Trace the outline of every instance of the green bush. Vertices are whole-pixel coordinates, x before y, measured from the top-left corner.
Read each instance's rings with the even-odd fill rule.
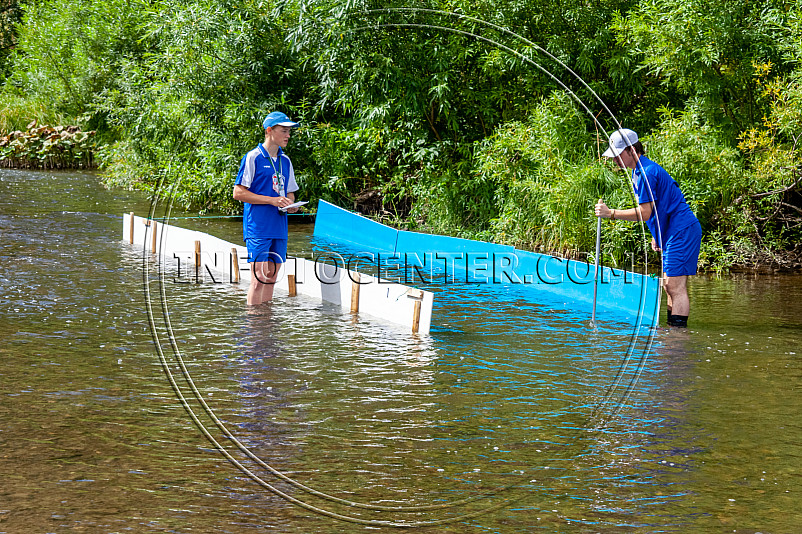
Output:
[[[5,136],[0,136],[0,166],[31,169],[56,169],[89,168],[95,167],[93,155],[95,145],[94,141],[95,131],[83,132],[78,126],[40,126],[34,121],[27,125],[26,131],[13,131]]]
[[[119,62],[143,54],[140,29],[147,22],[148,4],[119,0],[32,0],[25,3],[25,12],[22,23],[18,29],[18,43],[12,58],[14,70],[7,83],[22,95],[35,101],[45,102],[57,112],[76,118],[91,110],[92,104],[100,93],[115,88],[120,75]]]
[[[595,247],[596,223],[593,207],[598,198],[603,198],[612,206],[633,206],[633,195],[626,177],[613,171],[600,160],[596,134],[587,130],[588,119],[565,93],[557,92],[534,108],[526,122],[514,121],[501,126],[488,138],[475,144],[471,165],[449,170],[434,178],[427,200],[417,204],[426,206],[426,228],[452,234],[455,228],[463,228],[461,235],[514,245],[518,247],[577,256]],[[634,225],[605,226],[604,251],[610,261],[621,261],[633,250],[642,251],[642,231]]]
[[[726,209],[748,188],[749,176],[743,166],[741,153],[735,147],[727,145],[723,140],[725,136],[707,123],[703,123],[694,111],[679,113],[663,108],[661,122],[657,129],[643,139],[648,157],[665,168],[678,183],[688,203],[700,221],[704,232],[722,231],[728,232],[733,230],[733,221],[727,218]]]

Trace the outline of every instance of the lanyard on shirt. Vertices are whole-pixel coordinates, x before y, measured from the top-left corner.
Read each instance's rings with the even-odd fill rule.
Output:
[[[267,150],[265,148],[266,156],[270,164],[274,171],[274,178],[278,181],[278,185],[279,191],[276,192],[280,195],[284,197],[283,193],[284,187],[283,187],[281,170],[281,148],[279,147],[277,152],[278,170],[273,162],[273,159]],[[263,145],[259,145],[263,147],[264,149]]]
[[[275,174],[280,177],[281,175],[281,151],[280,146],[277,152],[278,167],[278,171],[273,163],[273,159],[268,152],[268,159],[273,169]]]

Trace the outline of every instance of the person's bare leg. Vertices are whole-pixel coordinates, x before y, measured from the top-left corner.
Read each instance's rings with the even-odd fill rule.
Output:
[[[687,316],[689,313],[690,306],[687,291],[687,276],[683,275],[684,276],[666,277],[666,291],[668,295],[668,301],[673,310],[673,314]]]
[[[668,276],[664,274],[662,281],[662,286],[666,292],[667,298],[667,318],[670,322],[673,312],[672,305],[672,298],[667,289],[668,280]]]
[[[267,283],[261,284],[262,298],[262,302],[272,300],[274,287],[276,282],[279,269],[279,265],[271,261],[264,262],[264,273]]]
[[[257,305],[261,303],[261,284],[258,279],[263,277],[261,266],[261,262],[253,262],[251,265],[251,278],[247,296],[247,301],[248,305]]]
[[[278,272],[277,265],[273,262],[270,261],[266,262],[252,262],[252,272],[251,281],[248,292],[247,301],[248,305],[257,305],[272,299],[274,286]]]
[[[668,306],[671,311],[671,316],[682,317],[686,321],[689,314],[690,305],[687,290],[687,275],[673,277],[667,276],[665,282],[665,287],[667,295]]]

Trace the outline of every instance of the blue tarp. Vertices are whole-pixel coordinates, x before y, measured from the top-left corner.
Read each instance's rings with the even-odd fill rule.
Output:
[[[322,200],[318,203],[314,233],[315,237],[324,237],[332,241],[348,243],[371,251],[384,252],[394,252],[399,231],[357,214],[352,213]]]
[[[544,291],[559,297],[567,304],[575,303],[579,307],[590,309],[593,299],[595,269],[593,264],[522,250],[509,246],[452,237],[396,230],[360,215],[321,200],[316,214],[314,236],[334,242],[348,244],[350,249],[371,255],[383,278],[393,275],[399,283],[420,283],[500,284],[532,289],[532,296]],[[603,266],[597,284],[597,317],[602,318],[602,311],[613,312],[617,319],[625,318],[647,326],[657,324],[657,309],[660,295],[659,280],[655,277]]]

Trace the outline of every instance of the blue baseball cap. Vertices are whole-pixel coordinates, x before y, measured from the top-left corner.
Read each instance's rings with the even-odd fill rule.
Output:
[[[295,127],[299,126],[299,123],[291,121],[289,117],[285,114],[278,111],[274,111],[267,115],[263,122],[263,128],[266,129],[269,127],[279,126]]]

